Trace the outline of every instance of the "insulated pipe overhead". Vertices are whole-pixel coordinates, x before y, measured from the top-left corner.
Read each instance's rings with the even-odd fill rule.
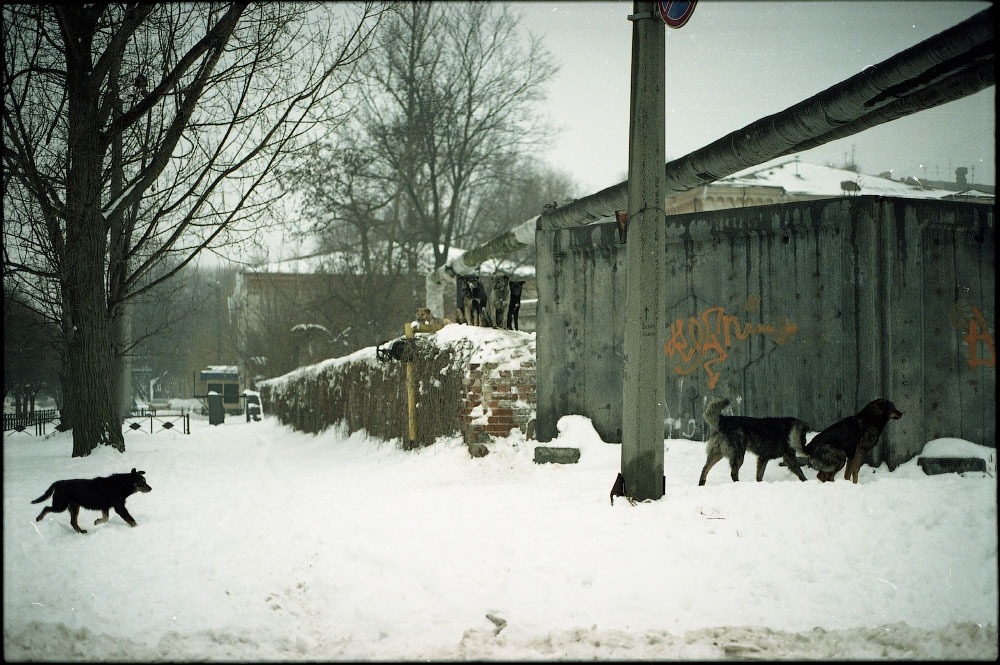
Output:
[[[812,148],[898,118],[970,95],[994,84],[994,8],[990,7],[968,19],[816,95],[778,113],[758,120],[694,152],[666,164],[666,196],[677,194],[775,158]],[[615,210],[627,209],[627,181],[544,213],[538,217],[537,229],[548,230],[584,225],[613,215]]]

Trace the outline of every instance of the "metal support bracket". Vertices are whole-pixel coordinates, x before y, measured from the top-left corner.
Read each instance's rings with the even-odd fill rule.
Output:
[[[613,507],[615,496],[624,497],[633,506],[637,505],[637,500],[625,493],[625,484],[623,474],[619,471],[610,493],[610,502]],[[661,494],[665,494],[665,476],[662,477],[662,490]]]
[[[610,500],[612,507],[614,504],[614,497],[617,496],[625,497],[632,507],[636,505],[636,501],[625,493],[624,476],[619,472],[610,493]]]
[[[625,210],[615,210],[615,216],[618,227],[618,231],[620,244],[625,244],[627,236],[628,216],[628,212]]]

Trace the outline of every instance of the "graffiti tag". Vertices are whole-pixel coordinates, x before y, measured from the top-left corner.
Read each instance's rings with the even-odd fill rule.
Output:
[[[670,337],[665,346],[666,355],[675,360],[674,373],[680,375],[689,375],[697,371],[699,366],[703,367],[708,377],[708,389],[714,389],[722,373],[715,366],[726,362],[729,357],[729,349],[735,341],[744,341],[752,335],[766,335],[771,337],[776,344],[782,344],[798,332],[798,325],[785,317],[780,324],[757,324],[740,321],[738,316],[727,314],[724,307],[718,306],[704,310],[697,317],[679,318],[670,325]]]
[[[984,316],[978,307],[971,306],[967,307],[960,304],[955,307],[952,314],[954,324],[959,331],[966,330],[962,337],[968,347],[968,366],[972,369],[979,367],[995,367],[996,358],[994,340]]]

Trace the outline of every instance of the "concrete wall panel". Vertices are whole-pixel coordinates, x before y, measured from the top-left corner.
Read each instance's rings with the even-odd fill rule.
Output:
[[[663,304],[668,324],[663,346],[666,364],[665,437],[706,438],[701,413],[707,401],[717,396],[730,396],[735,413],[754,416],[793,415],[807,420],[816,431],[885,395],[907,415],[890,425],[870,461],[895,466],[917,454],[928,439],[952,435],[995,447],[994,246],[993,206],[987,205],[860,196],[670,216],[664,244],[667,295]],[[558,418],[567,414],[587,415],[604,440],[620,442],[625,251],[614,222],[538,233],[538,437],[544,442],[556,436]]]

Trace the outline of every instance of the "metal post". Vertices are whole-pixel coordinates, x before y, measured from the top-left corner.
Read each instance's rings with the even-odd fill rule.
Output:
[[[656,3],[636,0],[633,31],[626,265],[622,450],[621,468],[626,496],[639,500],[661,498],[664,492],[664,447],[663,398],[665,387],[665,360],[662,346],[665,339],[665,322],[662,299],[667,290],[663,262],[665,223],[665,104],[665,25],[656,15]]]
[[[415,371],[412,361],[407,360],[405,364],[408,414],[408,442],[404,445],[404,449],[408,450],[416,447],[417,430],[416,413],[416,380]],[[404,333],[407,340],[412,343],[414,334],[411,323],[407,322],[404,325]]]

